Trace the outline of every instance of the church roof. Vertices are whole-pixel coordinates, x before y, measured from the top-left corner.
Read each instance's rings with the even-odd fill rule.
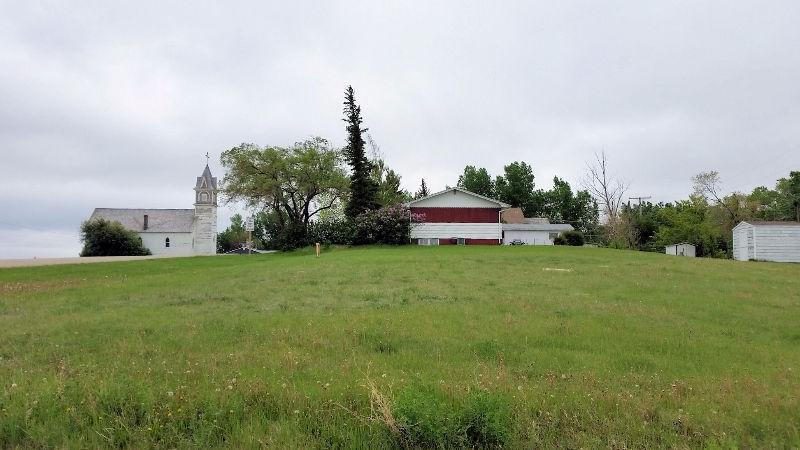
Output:
[[[192,232],[195,210],[193,209],[139,209],[117,208],[96,208],[91,215],[90,220],[100,218],[121,223],[127,229],[138,232]],[[148,215],[148,226],[146,230],[144,228],[144,216]]]
[[[197,178],[196,189],[210,188],[217,189],[217,178],[212,176],[210,169],[207,164],[201,176]]]

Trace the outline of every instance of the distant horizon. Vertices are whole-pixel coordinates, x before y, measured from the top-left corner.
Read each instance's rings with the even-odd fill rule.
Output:
[[[485,167],[494,176],[515,160],[532,164],[537,188],[549,188],[555,175],[579,189],[586,162],[605,151],[613,173],[630,182],[629,196],[651,196],[654,203],[688,199],[693,174],[718,170],[724,192],[748,192],[757,186],[773,187],[776,180],[800,168],[800,54],[795,48],[800,39],[800,2],[779,1],[764,5],[735,0],[724,4],[682,1],[667,4],[511,2],[500,5],[470,5],[448,2],[393,5],[296,4],[204,5],[192,9],[158,3],[60,5],[10,4],[0,19],[0,57],[5,63],[0,78],[0,143],[2,149],[4,212],[0,218],[0,259],[74,256],[80,251],[78,228],[95,207],[191,207],[193,181],[202,171],[209,152],[211,172],[221,180],[220,153],[243,142],[284,147],[310,136],[322,136],[339,148],[346,142],[342,110],[344,88],[352,84],[368,130],[389,167],[402,175],[402,187],[415,193],[423,177],[433,192],[455,184],[466,165]],[[242,205],[220,205],[218,228],[222,231]]]

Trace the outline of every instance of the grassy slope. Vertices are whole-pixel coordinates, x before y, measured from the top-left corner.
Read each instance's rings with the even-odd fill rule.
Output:
[[[318,259],[307,253],[197,258],[0,270],[0,447],[19,445],[250,446],[393,446],[401,443],[370,408],[369,382],[399,410],[431,406],[445,417],[472,393],[481,392],[502,401],[498,428],[508,428],[507,447],[552,446],[707,446],[711,445],[798,446],[800,438],[800,266],[682,258],[600,249],[524,247],[407,248],[335,250]]]

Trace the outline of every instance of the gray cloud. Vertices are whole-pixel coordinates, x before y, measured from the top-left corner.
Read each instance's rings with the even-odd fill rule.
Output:
[[[89,2],[78,4],[17,2],[5,4],[0,19],[0,140],[3,210],[0,220],[0,257],[74,253],[77,226],[95,206],[190,207],[192,182],[202,169],[205,151],[216,154],[241,142],[282,145],[316,134],[342,146],[341,98],[344,87],[352,82],[371,132],[392,167],[400,171],[407,189],[414,190],[423,176],[434,190],[454,183],[464,164],[477,164],[499,173],[510,160],[525,160],[533,164],[539,186],[547,187],[555,174],[576,184],[593,153],[605,149],[615,170],[632,183],[631,194],[651,195],[658,200],[682,199],[689,193],[689,177],[700,170],[719,169],[727,189],[749,190],[800,167],[800,101],[799,4],[795,2],[505,2],[498,8],[457,2],[340,3],[327,2],[222,5],[199,2],[189,4]],[[221,177],[221,168],[213,160],[212,170]]]

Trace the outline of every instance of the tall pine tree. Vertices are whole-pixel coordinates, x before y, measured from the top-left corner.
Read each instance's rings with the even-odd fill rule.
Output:
[[[425,182],[424,177],[421,182],[421,184],[420,188],[415,195],[415,198],[421,198],[425,197],[429,195],[429,191]]]
[[[344,151],[346,159],[351,168],[350,185],[350,199],[345,209],[346,216],[351,219],[364,212],[379,208],[377,198],[378,186],[371,176],[372,166],[365,153],[365,143],[362,134],[368,130],[361,128],[362,121],[360,107],[356,103],[352,86],[348,86],[345,92],[344,112],[345,116],[344,120],[347,124],[348,144]]]

